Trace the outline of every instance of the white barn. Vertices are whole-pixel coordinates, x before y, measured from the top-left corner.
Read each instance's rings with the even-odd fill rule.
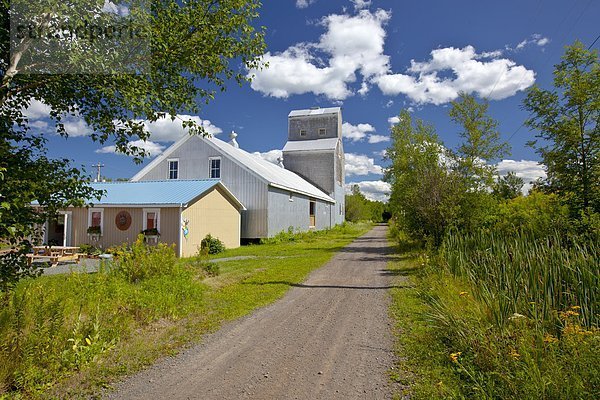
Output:
[[[185,136],[165,151],[133,177],[131,181],[166,180],[219,179],[247,209],[242,211],[241,239],[250,239],[270,237],[291,227],[295,230],[326,229],[343,222],[345,217],[344,202],[344,157],[341,138],[341,108],[301,110],[292,111],[289,116],[288,142],[283,150],[283,161],[276,165],[239,148],[233,132],[229,143],[214,137]]]

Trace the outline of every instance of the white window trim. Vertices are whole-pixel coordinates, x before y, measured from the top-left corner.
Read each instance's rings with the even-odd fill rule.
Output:
[[[100,212],[100,225],[101,235],[105,234],[104,233],[104,229],[103,225],[104,221],[104,208],[88,208],[88,228],[92,226],[92,213],[95,212]]]
[[[170,158],[168,159],[167,160],[167,175],[166,179],[169,180],[179,180],[180,176],[180,165],[179,158]],[[170,178],[170,171],[171,173],[170,163],[176,161],[177,163],[177,178],[173,179]]]
[[[156,214],[156,228],[160,233],[160,223],[161,219],[160,214],[160,208],[144,208],[143,211],[143,230],[147,230],[147,214],[151,212],[157,213]]]
[[[220,161],[219,166],[219,177],[217,178],[213,178],[216,179],[221,179],[222,175],[222,160],[220,156],[215,156],[213,157],[209,157],[208,160],[209,160],[208,167],[208,177],[212,179],[211,175],[212,169],[212,165],[211,165],[213,160],[218,160]]]

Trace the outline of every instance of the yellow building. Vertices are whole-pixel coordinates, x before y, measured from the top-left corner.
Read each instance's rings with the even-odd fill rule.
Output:
[[[135,241],[138,235],[144,232],[149,242],[159,242],[175,245],[176,253],[181,257],[193,256],[197,252],[201,241],[208,233],[221,240],[228,249],[240,246],[241,212],[245,208],[218,179],[184,180],[102,183],[91,184],[93,188],[103,191],[100,201],[92,201],[89,207],[69,208],[61,212],[56,220],[48,221],[43,238],[45,243],[67,246],[76,246],[88,244],[103,248]]]

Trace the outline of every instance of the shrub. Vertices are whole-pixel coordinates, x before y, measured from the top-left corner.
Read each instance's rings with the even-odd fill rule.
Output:
[[[123,246],[114,250],[115,254],[114,269],[115,273],[122,274],[129,282],[137,282],[155,276],[176,274],[177,270],[176,255],[173,247],[162,243],[155,246],[149,246],[144,243],[144,235],[139,235],[136,241],[131,247]]]
[[[217,254],[225,251],[225,247],[221,240],[217,238],[212,236],[211,234],[207,234],[205,238],[201,242],[200,250],[208,253],[209,254]]]

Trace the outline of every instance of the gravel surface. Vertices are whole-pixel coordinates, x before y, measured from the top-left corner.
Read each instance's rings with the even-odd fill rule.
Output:
[[[388,246],[385,226],[378,226],[335,255],[329,263],[312,273],[304,283],[296,285],[280,300],[246,317],[228,324],[216,333],[207,336],[202,344],[186,350],[178,356],[167,359],[117,385],[116,390],[105,397],[112,399],[387,399],[392,397],[387,371],[393,366],[393,340],[387,311],[391,278],[386,272],[386,264],[391,250]]]

